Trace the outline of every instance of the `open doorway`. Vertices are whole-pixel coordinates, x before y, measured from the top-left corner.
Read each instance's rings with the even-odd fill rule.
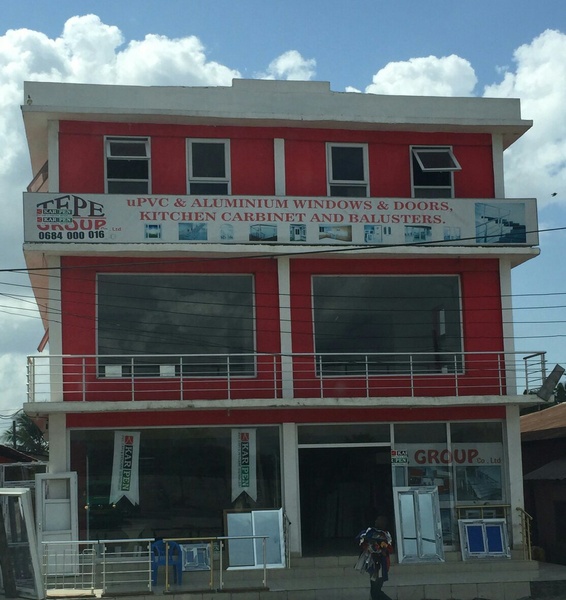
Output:
[[[303,556],[355,555],[357,551],[355,537],[364,528],[373,524],[378,515],[386,515],[392,534],[394,525],[394,516],[390,456],[390,449],[386,447],[327,447],[323,448],[299,448],[299,471],[301,506],[301,535]]]

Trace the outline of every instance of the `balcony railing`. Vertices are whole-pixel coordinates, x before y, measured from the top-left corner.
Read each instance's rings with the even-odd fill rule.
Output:
[[[276,399],[315,398],[431,397],[520,394],[540,388],[546,376],[545,352],[506,353],[502,352],[454,353],[295,354],[135,355],[60,355],[32,356],[28,358],[28,403],[55,401],[107,401]]]

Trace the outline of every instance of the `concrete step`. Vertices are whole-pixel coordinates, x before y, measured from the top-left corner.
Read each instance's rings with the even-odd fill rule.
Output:
[[[172,600],[227,600],[369,600],[369,578],[353,569],[355,556],[317,558],[292,558],[290,568],[267,570],[265,582],[263,569],[222,571],[222,586],[217,566],[213,571],[183,572],[182,585],[171,585],[166,591],[161,580],[150,596],[140,591],[136,594],[133,588],[108,590],[104,597],[125,600],[129,595],[134,600],[147,596],[147,600],[161,595],[176,596]],[[484,559],[464,562],[452,560],[442,563],[392,565],[390,580],[385,583],[383,590],[393,600],[566,600],[566,566],[520,560]],[[74,597],[71,591],[65,598]]]
[[[390,574],[390,579],[382,588],[392,600],[474,600],[478,599],[495,600],[521,600],[538,597],[532,595],[531,581],[538,581],[540,575],[537,561],[490,559],[475,561],[393,565]],[[269,569],[267,573],[267,589],[263,588],[263,570],[230,570],[223,573],[223,600],[228,596],[234,600],[366,600],[369,595],[369,577],[353,569],[355,557],[342,557],[306,558],[292,559],[290,569]],[[209,574],[199,573],[184,573],[182,586],[172,586],[169,592],[181,596],[187,596],[184,600],[210,600]],[[541,594],[561,588],[557,582],[552,586],[544,586],[541,580],[535,592]]]

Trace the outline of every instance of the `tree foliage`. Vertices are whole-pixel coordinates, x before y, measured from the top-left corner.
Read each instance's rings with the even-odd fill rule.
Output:
[[[34,421],[33,419],[23,412],[20,412],[14,417],[15,427],[11,427],[4,432],[2,439],[4,443],[22,452],[34,455],[46,455],[48,452],[48,443],[42,431]]]

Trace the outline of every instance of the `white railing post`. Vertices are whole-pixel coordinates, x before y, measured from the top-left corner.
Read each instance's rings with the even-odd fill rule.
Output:
[[[322,399],[324,396],[323,375],[322,364],[322,355],[319,355],[319,368],[320,388],[320,398]]]
[[[230,357],[229,354],[226,358],[227,368],[227,392],[228,400],[231,400],[231,384],[230,363]]]
[[[130,360],[130,365],[131,371],[130,375],[131,381],[131,400],[135,402],[135,384],[134,363],[134,359],[133,356]]]
[[[411,354],[409,355],[410,373],[410,379],[411,393],[411,397],[415,397],[414,380],[414,372],[413,359],[413,355]]]
[[[263,584],[264,588],[267,588],[267,575],[266,554],[266,536],[262,537],[262,546],[263,568]]]
[[[28,356],[27,361],[27,398],[29,403],[34,402],[35,398],[35,362],[33,358]]]
[[[366,353],[365,358],[365,373],[366,393],[366,398],[369,398],[370,393],[369,388],[369,369],[368,356]]]
[[[106,544],[102,543],[102,587],[103,593],[106,592]]]
[[[223,581],[223,548],[224,544],[222,539],[220,539],[219,542],[219,590],[222,591],[223,589],[224,582]]]
[[[86,400],[86,357],[83,357],[81,362],[82,366],[82,401],[85,402]]]
[[[179,358],[179,373],[180,395],[180,400],[183,401],[184,399],[184,385],[183,364],[183,358],[181,355]]]
[[[455,387],[455,396],[458,397],[459,395],[459,390],[458,369],[458,365],[457,356],[455,353],[454,357],[454,361]]]

